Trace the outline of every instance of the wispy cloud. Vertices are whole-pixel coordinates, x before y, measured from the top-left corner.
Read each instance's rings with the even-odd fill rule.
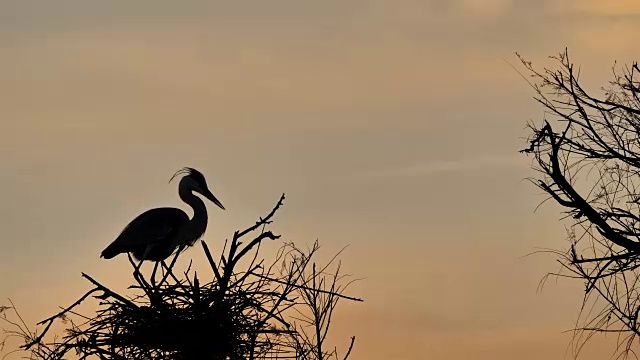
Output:
[[[577,1],[573,3],[574,8],[579,11],[585,11],[599,15],[611,15],[634,14],[640,14],[640,2],[633,0],[617,0],[608,2],[604,2],[595,0],[583,0],[581,1]]]
[[[441,173],[471,171],[488,168],[501,167],[522,167],[529,166],[530,160],[523,156],[484,156],[448,161],[450,160],[439,160],[416,163],[412,165],[403,167],[391,168],[374,171],[363,174],[364,176],[375,177],[397,177],[424,176]]]

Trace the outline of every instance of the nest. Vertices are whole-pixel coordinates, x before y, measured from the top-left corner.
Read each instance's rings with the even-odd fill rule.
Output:
[[[142,299],[138,299],[137,303],[120,301],[111,297],[103,302],[104,308],[98,311],[97,316],[91,320],[86,329],[70,329],[67,337],[75,340],[75,348],[81,353],[91,353],[95,348],[107,349],[110,354],[120,356],[127,359],[193,359],[198,358],[221,359],[246,359],[247,355],[261,353],[272,349],[278,342],[268,339],[269,335],[292,334],[285,324],[274,326],[270,321],[264,321],[270,314],[261,305],[266,299],[262,294],[235,288],[223,292],[217,281],[200,286],[196,276],[192,282],[183,281],[169,285],[152,287],[148,295],[144,297],[144,305],[140,305]]]
[[[24,336],[29,341],[22,347],[32,352],[31,358],[61,360],[73,351],[81,358],[116,359],[227,360],[278,358],[297,358],[301,359],[324,358],[331,354],[322,351],[322,344],[327,333],[330,318],[338,299],[362,300],[341,295],[345,287],[337,286],[339,266],[330,283],[323,278],[325,267],[318,272],[314,263],[311,275],[307,270],[314,254],[319,248],[317,243],[306,253],[289,243],[281,247],[274,261],[267,265],[258,256],[261,241],[280,238],[265,229],[284,200],[284,194],[269,214],[254,225],[242,231],[237,231],[216,262],[203,240],[201,244],[214,276],[203,285],[190,264],[183,277],[175,276],[173,269],[179,253],[175,255],[168,266],[162,261],[159,278],[146,279],[139,271],[131,258],[136,284],[129,287],[138,293],[134,296],[124,296],[113,291],[86,274],[81,275],[95,286],[74,303],[57,314],[39,323],[46,326],[38,336]],[[43,338],[55,320],[62,320],[69,324],[62,339],[46,343]],[[89,317],[76,313],[73,309],[90,296],[100,299],[96,313]],[[323,334],[321,338],[306,335],[305,324],[313,325],[313,334],[320,328]],[[237,270],[239,261],[246,258],[250,264],[242,270]],[[243,246],[242,238],[254,234]],[[299,317],[286,316],[292,309]],[[352,338],[347,357],[356,339]],[[295,319],[302,319],[301,327]]]

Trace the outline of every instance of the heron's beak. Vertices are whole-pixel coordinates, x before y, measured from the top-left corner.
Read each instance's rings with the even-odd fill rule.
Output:
[[[202,193],[204,196],[215,204],[222,209],[225,210],[225,208],[219,200],[207,189],[204,189],[203,188]]]

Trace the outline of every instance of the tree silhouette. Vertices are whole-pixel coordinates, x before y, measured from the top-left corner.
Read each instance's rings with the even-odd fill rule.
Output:
[[[538,126],[530,124],[529,147],[521,151],[534,157],[534,168],[541,174],[531,180],[563,208],[567,218],[571,220],[568,234],[569,246],[564,252],[553,250],[565,271],[549,274],[581,279],[585,284],[585,293],[577,327],[574,333],[574,349],[576,357],[585,343],[596,333],[615,333],[618,342],[617,353],[624,358],[631,355],[640,330],[638,315],[640,311],[640,253],[640,111],[640,89],[638,79],[639,68],[636,62],[620,71],[613,67],[614,79],[603,90],[604,96],[596,97],[589,94],[580,84],[580,70],[575,68],[566,50],[553,58],[559,64],[557,69],[535,70],[531,62],[518,55],[533,79],[530,83],[537,93],[536,99],[546,109],[544,122]]]
[[[174,256],[169,265],[162,263],[162,275],[157,283],[135,271],[136,265],[130,257],[135,283],[129,288],[133,294],[127,295],[117,293],[83,272],[82,276],[94,287],[68,307],[39,323],[45,328],[38,332],[31,331],[15,311],[18,322],[9,318],[8,312],[13,306],[0,309],[4,321],[12,327],[7,336],[19,336],[25,342],[21,347],[31,359],[62,360],[73,354],[81,359],[167,359],[184,360],[199,359],[228,360],[251,359],[283,359],[320,360],[333,358],[344,360],[349,357],[355,341],[353,336],[341,358],[334,347],[331,351],[325,343],[334,309],[340,300],[363,301],[342,294],[351,283],[340,271],[339,253],[324,266],[319,266],[313,261],[319,248],[317,240],[310,249],[302,250],[292,243],[284,243],[271,261],[260,257],[260,246],[265,241],[274,241],[281,238],[268,229],[273,217],[284,201],[284,194],[269,214],[244,230],[235,232],[216,260],[205,242],[200,241],[211,271],[210,279],[205,282],[191,267],[191,261],[183,275],[178,275],[174,269],[178,255]],[[90,317],[74,311],[78,305],[91,297],[99,299],[98,308]],[[65,335],[51,338],[48,334],[51,327],[57,320],[66,324]]]

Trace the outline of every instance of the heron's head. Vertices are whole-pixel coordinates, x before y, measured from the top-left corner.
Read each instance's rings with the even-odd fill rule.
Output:
[[[177,171],[172,177],[170,181],[174,179],[177,175],[184,175],[180,182],[180,186],[184,186],[202,195],[211,201],[219,207],[224,210],[225,210],[224,206],[221,203],[212,193],[208,188],[206,181],[202,173],[192,168],[186,167],[182,169]]]

